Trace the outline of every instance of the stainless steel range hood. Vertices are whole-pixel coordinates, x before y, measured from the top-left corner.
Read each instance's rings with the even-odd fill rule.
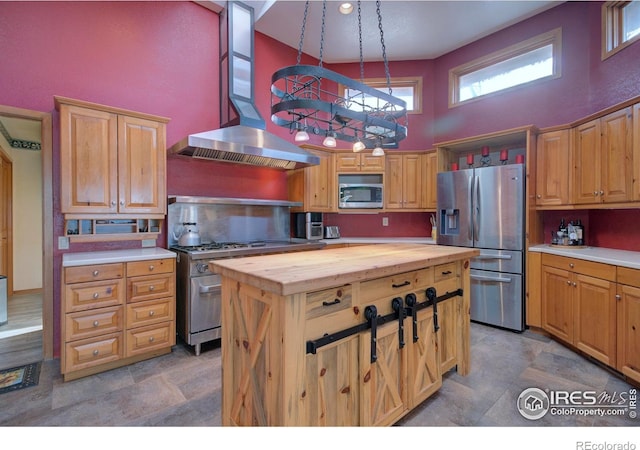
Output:
[[[229,1],[226,8],[220,13],[220,80],[229,80],[228,86],[221,82],[220,92],[221,100],[220,106],[221,128],[190,135],[170,148],[169,152],[198,158],[289,170],[319,164],[319,157],[281,138],[266,131],[266,125],[254,104],[254,12],[252,7],[239,2]]]

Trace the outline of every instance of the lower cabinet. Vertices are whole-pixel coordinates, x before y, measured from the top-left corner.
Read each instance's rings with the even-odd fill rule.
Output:
[[[618,370],[636,381],[640,381],[640,270],[636,270],[572,258],[542,254],[542,327],[553,336],[605,364]]]
[[[63,268],[62,305],[62,328],[61,371],[66,381],[97,373],[169,352],[175,343],[175,263],[173,258],[68,267]]]

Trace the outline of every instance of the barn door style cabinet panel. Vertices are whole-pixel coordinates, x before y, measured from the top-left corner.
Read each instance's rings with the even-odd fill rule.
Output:
[[[68,221],[65,234],[87,240],[109,240],[107,235],[133,234],[140,238],[148,238],[144,233],[159,233],[161,226],[153,224],[153,230],[146,224],[139,225],[138,220],[163,219],[166,211],[166,118],[55,96],[55,104],[60,113],[61,210]],[[93,220],[100,220],[99,225],[132,225],[131,230],[124,227],[97,227]]]

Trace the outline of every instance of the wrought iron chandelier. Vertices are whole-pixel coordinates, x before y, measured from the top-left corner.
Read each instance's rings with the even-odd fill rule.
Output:
[[[407,121],[406,102],[393,96],[386,53],[380,8],[380,0],[376,0],[376,7],[388,94],[365,84],[362,45],[361,1],[357,1],[360,56],[360,82],[326,69],[322,67],[326,8],[326,0],[323,0],[323,6],[319,61],[318,66],[300,65],[309,4],[306,0],[296,65],[285,67],[275,72],[272,77],[271,96],[271,107],[272,121],[280,126],[289,128],[291,134],[296,133],[295,142],[307,141],[310,134],[326,137],[322,145],[329,147],[336,147],[336,139],[353,143],[353,151],[358,152],[366,148],[374,149],[374,154],[380,155],[384,154],[383,148],[398,148],[398,143],[407,136]],[[330,86],[343,85],[345,94],[342,98],[338,93],[324,88],[323,81]],[[347,95],[354,91],[356,95]]]

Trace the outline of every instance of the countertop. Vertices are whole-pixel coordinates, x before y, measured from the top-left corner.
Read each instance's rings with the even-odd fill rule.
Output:
[[[258,256],[247,258],[215,260],[209,262],[211,271],[261,289],[280,295],[288,295],[324,289],[360,281],[368,280],[424,268],[439,264],[473,257],[479,255],[479,250],[470,248],[404,243],[367,245],[282,254]]]
[[[133,261],[159,259],[175,258],[177,253],[161,248],[156,247],[152,248],[145,248],[118,250],[97,251],[89,252],[67,253],[63,254],[62,266],[67,267],[80,266],[98,264]]]
[[[431,244],[432,245],[436,244],[435,240],[430,237],[358,237],[343,237],[335,239],[322,239],[327,245],[348,243],[365,244],[395,243]]]
[[[603,263],[636,269],[640,269],[640,252],[612,249],[597,247],[574,248],[566,247],[560,247],[548,244],[529,247],[529,251],[536,252],[545,253]]]

